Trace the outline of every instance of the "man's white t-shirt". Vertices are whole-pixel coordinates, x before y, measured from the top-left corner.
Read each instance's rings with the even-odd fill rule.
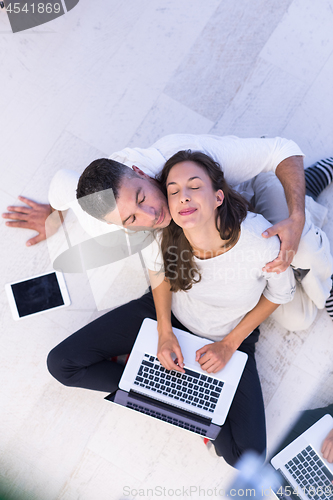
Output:
[[[285,159],[291,156],[303,154],[299,147],[293,141],[278,137],[274,138],[239,138],[235,136],[196,135],[190,134],[175,134],[163,137],[147,149],[133,148],[126,148],[121,151],[112,154],[109,158],[131,167],[136,165],[153,178],[160,173],[166,161],[180,150],[200,151],[210,156],[219,163],[229,184],[235,186],[252,178],[262,172],[275,172],[277,166]]]
[[[222,137],[209,135],[175,134],[164,137],[147,149],[135,148],[126,148],[121,151],[112,154],[109,158],[131,167],[134,165],[138,167],[145,173],[154,178],[160,173],[167,159],[180,150],[189,149],[196,151],[200,151],[209,155],[220,164],[229,185],[235,186],[252,178],[262,172],[275,172],[276,167],[285,159],[291,156],[303,154],[299,147],[291,140],[280,138],[254,138],[244,139],[231,136]],[[80,174],[74,171],[66,170],[59,170],[51,182],[49,193],[49,201],[52,207],[58,210],[66,210],[72,208],[80,223],[88,234],[95,236],[109,232],[116,228],[97,220],[82,210],[76,198],[76,189]]]
[[[194,284],[189,291],[179,291],[172,294],[172,311],[180,322],[195,334],[217,341],[227,335],[258,302],[262,294],[270,301],[276,304],[284,304],[292,300],[295,290],[295,279],[291,268],[280,274],[263,272],[262,268],[269,262],[276,258],[280,249],[280,243],[277,236],[265,240],[260,234],[270,225],[260,214],[254,214],[250,212],[241,225],[241,233],[237,244],[227,252],[216,257],[204,260],[194,258],[201,275],[201,281]],[[155,243],[142,252],[147,267],[156,272],[163,268],[163,261],[159,244],[159,237]]]

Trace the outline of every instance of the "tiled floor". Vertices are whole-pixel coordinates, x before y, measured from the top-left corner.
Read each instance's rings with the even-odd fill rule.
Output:
[[[283,0],[276,2],[261,0],[153,0],[96,0],[92,2],[81,0],[73,10],[53,22],[25,32],[11,34],[6,14],[0,10],[1,116],[1,212],[21,194],[46,203],[48,185],[55,172],[62,167],[80,171],[92,160],[128,145],[146,147],[163,135],[176,132],[235,134],[243,137],[281,135],[296,140],[306,155],[306,166],[323,156],[333,155],[333,101],[331,92],[333,77],[333,0]],[[2,481],[15,500],[25,498],[47,500],[114,500],[131,498],[140,487],[148,498],[154,498],[166,487],[166,498],[172,498],[172,489],[192,487],[192,498],[201,498],[204,489],[227,486],[234,472],[223,460],[208,452],[201,439],[104,402],[103,394],[60,386],[47,372],[45,358],[53,346],[103,311],[105,303],[98,285],[108,294],[108,305],[115,305],[143,292],[147,286],[144,275],[137,273],[137,263],[130,259],[112,284],[97,271],[82,275],[65,275],[73,304],[69,308],[18,322],[12,320],[4,290],[4,283],[43,272],[51,267],[47,243],[27,249],[24,244],[31,232],[7,228],[1,220],[1,352],[0,429],[1,441],[0,474]],[[333,325],[325,311],[321,311],[312,327],[304,332],[288,332],[268,319],[263,326],[257,356],[267,412],[268,442],[271,450],[299,409],[323,405],[333,401],[332,367]],[[329,220],[325,227],[333,245],[333,189],[331,185],[319,198],[329,209]]]

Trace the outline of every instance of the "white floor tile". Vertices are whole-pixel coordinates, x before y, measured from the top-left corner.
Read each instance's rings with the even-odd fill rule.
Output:
[[[311,375],[305,370],[291,365],[288,371],[280,384],[278,389],[266,409],[267,436],[268,442],[268,456],[284,437],[296,420],[300,412],[309,408],[310,402],[320,382],[320,377],[315,377]]]
[[[316,318],[316,328],[310,328],[311,332],[308,336],[306,342],[298,352],[293,361],[293,365],[296,367],[305,369],[311,375],[320,379],[329,374],[332,366],[330,358],[327,354],[333,352],[333,327],[332,322],[327,313],[323,310],[323,314],[318,318]]]
[[[128,146],[135,147],[149,147],[157,140],[169,134],[180,133],[205,134],[208,133],[214,123],[181,103],[164,94],[160,94],[162,95],[158,98],[130,141]]]
[[[221,2],[195,43],[187,56],[181,63],[172,79],[166,87],[165,92],[172,97],[208,119],[215,121],[223,114],[251,72],[260,51],[290,4],[290,0],[276,3],[269,3],[261,0],[253,1],[249,9],[247,0],[242,0],[235,3],[231,0]]]
[[[100,149],[112,152],[126,146],[149,111],[179,64],[204,26],[206,20],[214,10],[217,1],[209,0],[203,10],[201,2],[182,2],[177,4],[172,1],[160,7],[152,4],[139,18],[132,30],[123,37],[123,43],[116,54],[108,58],[105,62],[109,71],[100,73],[98,80],[80,110],[71,121],[67,129]],[[102,101],[100,98],[101,91],[105,97]]]
[[[332,145],[333,126],[332,121],[333,105],[333,101],[331,97],[331,82],[333,78],[333,53],[332,53],[314,80],[304,97],[304,98],[291,117],[289,122],[281,132],[286,137],[290,136],[299,144],[303,151],[307,156],[305,160],[307,166],[318,160],[327,156],[332,156],[333,144]]]
[[[7,167],[6,178],[6,191],[15,196],[18,190],[22,190],[27,183],[32,173],[37,170],[37,166],[41,163],[68,122],[73,113],[82,99],[80,94],[74,85],[67,88],[65,92],[57,91],[50,95],[46,93],[33,99],[33,104],[26,114],[18,122],[15,118],[20,112],[8,119],[6,130],[7,130],[7,142],[13,146],[2,151],[1,158],[1,164]],[[49,112],[52,117],[51,121],[49,117]]]
[[[263,136],[272,137],[280,135],[304,97],[308,86],[297,78],[283,71],[279,68],[259,58],[253,66],[251,73],[240,90],[232,101],[221,118],[215,125],[211,132],[218,135],[234,134],[243,137],[259,137]]]
[[[310,0],[293,0],[288,10],[261,52],[260,57],[277,66],[284,72],[288,73],[310,85],[325,64],[333,49],[333,36],[331,28],[333,21],[333,17],[332,4],[330,0],[320,0],[315,3]]]
[[[92,500],[96,498],[103,500],[108,500],[133,499],[135,494],[137,499],[138,490],[142,488],[141,482],[134,478],[128,468],[124,469],[116,466],[90,450],[85,451],[70,477],[57,498],[60,500],[74,500],[78,499],[87,500]]]
[[[1,327],[3,342],[1,353],[1,370],[3,382],[0,397],[2,410],[0,414],[1,426],[1,437],[2,449],[11,441],[20,428],[24,429],[29,420],[29,416],[33,411],[39,399],[52,379],[46,368],[46,359],[48,352],[64,338],[69,335],[67,331],[50,321],[46,314],[36,317],[15,322],[8,313],[2,316]]]
[[[28,197],[40,197],[35,201],[48,202],[48,191],[52,178],[59,169],[65,169],[74,170],[80,173],[95,159],[100,158],[107,157],[107,153],[99,150],[86,143],[70,133],[64,130],[55,141],[52,147],[48,153],[37,166],[34,175],[30,177],[22,192],[16,194],[22,194]]]
[[[271,400],[274,396],[295,358],[302,347],[307,341],[310,331],[298,332],[291,332],[286,330],[279,325],[272,319],[267,319],[260,327],[261,334],[259,340],[256,350],[256,357],[263,393],[265,405],[268,405]]]
[[[94,432],[104,411],[103,405],[96,393],[74,389],[70,394],[52,380],[33,408],[24,425],[14,435],[7,445],[2,463],[2,470],[10,477],[15,478],[16,485],[24,485],[24,490],[33,494],[35,498],[58,498],[59,492],[65,483],[67,474],[72,472],[76,465],[80,461],[90,434]],[[54,406],[54,399],[58,400],[59,404]]]

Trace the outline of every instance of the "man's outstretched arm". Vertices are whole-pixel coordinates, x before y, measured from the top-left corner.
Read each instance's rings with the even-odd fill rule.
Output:
[[[25,245],[29,246],[34,245],[46,239],[46,226],[45,228],[46,221],[49,216],[54,210],[50,204],[41,204],[22,196],[18,196],[19,200],[26,204],[28,206],[8,206],[6,210],[10,211],[2,214],[2,218],[11,219],[5,223],[8,227],[24,228],[37,231],[37,235],[27,241]],[[52,229],[50,233],[56,232],[59,226]]]
[[[286,270],[292,261],[297,251],[305,221],[305,182],[303,160],[303,156],[292,156],[282,161],[276,168],[276,174],[280,181],[284,189],[289,211],[289,218],[278,223],[267,229],[263,235],[265,237],[270,237],[276,235],[280,238],[281,244],[280,252],[277,258],[273,261],[266,264],[264,270],[268,272],[282,272]]]

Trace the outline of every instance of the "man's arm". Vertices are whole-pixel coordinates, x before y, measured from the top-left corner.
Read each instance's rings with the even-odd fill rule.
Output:
[[[289,211],[289,218],[281,221],[269,228],[263,233],[263,237],[270,237],[276,235],[280,238],[281,246],[278,257],[273,261],[266,264],[264,270],[268,272],[282,272],[287,269],[297,251],[305,221],[305,182],[303,162],[303,157],[299,156],[292,156],[282,161],[276,168],[276,174],[280,181],[284,189]]]
[[[22,196],[18,196],[19,200],[28,205],[23,207],[15,206],[6,207],[9,212],[2,214],[3,218],[11,220],[7,222],[8,227],[13,227],[31,229],[39,232],[36,236],[28,240],[26,245],[30,246],[44,240],[56,232],[64,219],[71,202],[76,199],[75,195],[79,173],[61,168],[54,176],[51,181],[48,196],[50,204],[41,204]],[[51,213],[57,211],[60,217],[49,217]],[[47,220],[47,227],[44,226]]]
[[[34,245],[46,239],[46,229],[45,225],[49,215],[56,210],[52,208],[50,204],[41,204],[22,196],[18,196],[19,200],[26,204],[28,206],[7,206],[8,213],[3,213],[2,217],[6,219],[12,219],[5,224],[10,227],[23,228],[29,229],[37,231],[37,235],[27,241],[25,245],[29,246]],[[56,232],[60,225],[56,225],[58,227],[48,228],[48,236]],[[66,212],[62,212],[64,215]]]

